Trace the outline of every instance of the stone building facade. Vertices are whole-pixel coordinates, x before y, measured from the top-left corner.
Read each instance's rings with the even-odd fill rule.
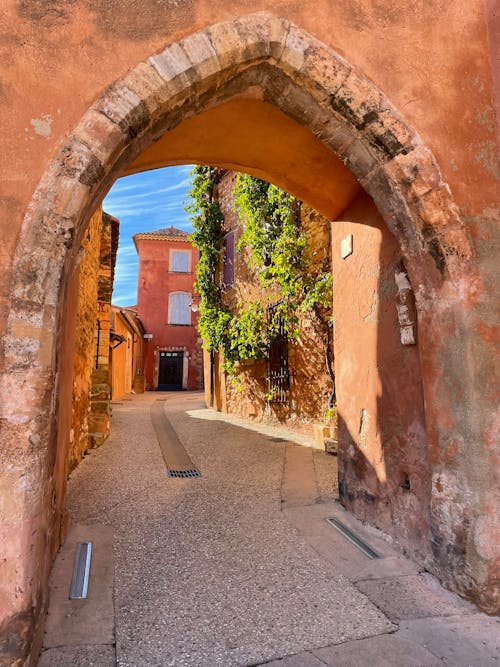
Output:
[[[147,390],[163,390],[200,389],[203,385],[201,342],[197,330],[197,314],[193,309],[195,301],[194,287],[197,252],[190,242],[188,232],[171,227],[133,235],[139,258],[137,312],[147,332],[144,350],[144,366],[145,386]]]
[[[111,316],[111,300],[119,232],[119,220],[99,209],[92,217],[82,244],[82,258],[79,266],[78,281],[78,303],[76,327],[73,384],[72,418],[68,459],[68,470],[71,471],[78,463],[87,449],[102,444],[109,434],[110,423],[111,380],[109,371]]]
[[[322,424],[327,409],[334,401],[334,384],[326,366],[326,354],[333,362],[333,350],[331,330],[327,323],[333,313],[329,310],[320,321],[312,312],[298,314],[298,339],[293,341],[284,338],[276,343],[266,359],[240,362],[235,378],[231,379],[223,369],[223,360],[218,353],[213,357],[214,391],[210,387],[210,355],[205,354],[205,387],[206,401],[217,409],[258,421],[277,422],[312,433],[312,424]],[[222,250],[218,281],[222,287],[222,302],[234,312],[238,302],[245,306],[252,302],[269,302],[270,306],[280,300],[278,289],[269,299],[269,293],[261,287],[255,269],[248,265],[248,249],[237,250],[242,224],[236,211],[233,192],[237,173],[233,171],[219,170],[216,177],[215,193],[224,217],[224,246]],[[312,272],[316,266],[330,266],[330,226],[326,219],[306,204],[302,204],[300,214],[302,227],[308,242],[307,261]],[[280,367],[286,389],[278,389],[279,379],[271,381],[271,374],[280,375]],[[318,436],[318,446],[323,446],[320,429],[316,429]]]
[[[430,526],[410,539],[398,518],[382,520],[395,540],[402,539],[409,554],[425,552],[425,566],[447,585],[494,614],[500,611],[500,458],[498,432],[497,314],[499,205],[500,36],[497,4],[492,0],[409,3],[317,0],[314,4],[264,0],[248,0],[243,7],[227,0],[170,3],[117,1],[106,3],[21,3],[5,2],[0,55],[4,65],[0,117],[3,138],[0,245],[0,542],[4,547],[0,569],[0,664],[33,664],[41,640],[50,566],[65,531],[67,452],[71,422],[75,319],[73,282],[81,246],[90,218],[115,180],[124,174],[162,166],[197,162],[248,171],[284,188],[332,220],[345,221],[343,212],[368,192],[401,256],[415,299],[420,376],[392,372],[372,376],[344,407],[351,437],[370,428],[369,405],[377,404],[379,424],[395,409],[381,398],[402,388],[421,385],[424,397],[427,501],[405,519]],[[414,506],[406,478],[384,484],[378,461],[363,455],[364,437],[358,449],[339,445],[339,462],[346,469],[344,501],[359,514],[373,517],[374,496]],[[412,440],[388,438],[383,441],[388,463],[398,457],[412,463]],[[393,338],[377,337],[380,366],[391,350]],[[355,361],[356,340],[340,330],[344,351]],[[360,299],[363,283],[350,280],[346,299]],[[397,403],[409,421],[414,408],[405,402]],[[371,226],[357,223],[358,237]]]

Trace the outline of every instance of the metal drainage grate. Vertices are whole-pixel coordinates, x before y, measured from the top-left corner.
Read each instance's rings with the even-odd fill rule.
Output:
[[[192,478],[201,477],[200,471],[196,469],[192,469],[188,470],[168,470],[168,476],[178,478]]]
[[[368,557],[372,559],[376,559],[380,558],[380,555],[343,523],[335,518],[328,518],[327,521],[329,523],[349,541],[363,553]]]
[[[92,542],[82,542],[77,545],[69,597],[71,599],[82,599],[87,597],[91,562],[92,548]]]

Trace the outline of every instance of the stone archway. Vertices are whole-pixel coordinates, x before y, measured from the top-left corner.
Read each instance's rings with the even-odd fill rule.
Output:
[[[309,129],[346,163],[373,199],[402,248],[416,293],[421,335],[420,340],[433,477],[446,480],[447,490],[443,493],[441,482],[433,488],[431,519],[435,543],[435,570],[447,584],[488,604],[488,561],[474,550],[474,529],[480,513],[480,491],[456,453],[451,461],[441,436],[451,422],[460,430],[458,440],[464,444],[471,426],[452,405],[461,367],[452,363],[446,376],[438,370],[445,358],[452,360],[455,353],[447,338],[459,335],[466,346],[464,307],[474,286],[470,244],[460,216],[431,152],[373,83],[349,65],[343,58],[286,20],[260,13],[216,25],[191,35],[149,58],[112,86],[92,105],[47,169],[27,211],[16,255],[16,265],[7,335],[4,342],[5,364],[1,397],[9,415],[4,424],[5,441],[12,445],[12,471],[24,478],[23,490],[13,493],[19,508],[19,538],[12,544],[11,558],[16,559],[32,545],[31,555],[20,562],[19,579],[26,585],[25,608],[35,610],[15,618],[10,631],[19,636],[40,617],[51,554],[57,545],[64,499],[56,497],[53,475],[56,441],[57,390],[65,277],[74,262],[88,218],[122,169],[169,129],[206,108],[219,104],[252,87],[259,89],[264,99]],[[445,334],[441,343],[438,335],[444,323]]]

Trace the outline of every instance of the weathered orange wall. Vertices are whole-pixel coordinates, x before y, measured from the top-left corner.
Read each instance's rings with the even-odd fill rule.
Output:
[[[333,386],[325,367],[325,351],[321,326],[312,313],[298,313],[298,339],[288,341],[289,388],[285,402],[268,402],[266,377],[268,373],[267,360],[247,360],[239,364],[234,379],[226,375],[221,363],[217,363],[216,393],[217,397],[216,405],[230,413],[260,421],[277,422],[312,432],[312,427],[306,425],[323,420]],[[220,179],[214,190],[224,218],[223,231],[235,230],[234,277],[234,286],[222,290],[222,302],[235,313],[237,302],[247,306],[252,302],[260,301],[263,308],[280,300],[280,292],[277,287],[273,292],[262,288],[256,271],[249,263],[249,249],[236,249],[242,232],[240,219],[236,210],[233,192],[237,175],[234,171],[227,171]],[[300,212],[302,229],[308,241],[305,257],[311,270],[316,270],[326,262],[329,268],[330,260],[329,224],[326,219],[307,205],[303,205]],[[216,280],[222,281],[223,250],[221,251],[220,274]],[[325,321],[331,316],[331,311],[323,313]],[[210,390],[205,384],[206,392]]]
[[[141,394],[144,390],[143,360],[144,346],[144,331],[142,323],[133,310],[112,306],[111,311],[111,326],[112,332],[123,337],[124,341],[117,345],[117,340],[111,342],[110,357],[111,389],[112,399],[116,400],[132,392]]]
[[[287,17],[336,50],[371,78],[403,113],[432,148],[456,196],[462,201],[469,215],[480,215],[496,197],[494,174],[498,168],[495,147],[496,130],[492,106],[492,78],[489,60],[486,6],[485,0],[462,0],[452,3],[405,4],[384,0],[374,6],[372,0],[319,0],[312,5],[288,0],[248,0],[243,8],[227,0],[184,2],[170,6],[149,0],[139,3],[120,0],[97,3],[82,0],[69,4],[57,2],[24,3],[8,0],[4,4],[4,38],[0,52],[4,66],[3,87],[6,103],[0,111],[0,119],[4,134],[4,159],[0,167],[4,175],[5,213],[10,220],[20,219],[49,158],[63,137],[69,134],[88,106],[106,86],[138,63],[170,42],[207,25],[245,13],[266,9],[275,15]],[[19,232],[15,224],[5,231],[4,259],[12,252]],[[497,12],[493,3],[489,3],[491,15]]]
[[[153,53],[199,28],[262,8],[289,19],[333,49],[380,90],[434,154],[472,239],[474,253],[466,274],[454,283],[449,276],[436,293],[442,301],[423,301],[431,310],[420,311],[421,337],[427,344],[420,348],[428,417],[429,456],[433,470],[432,520],[435,528],[441,527],[441,545],[435,540],[437,570],[442,578],[460,590],[474,595],[488,610],[497,610],[500,593],[498,487],[498,422],[493,418],[497,401],[491,361],[498,336],[496,306],[498,255],[492,252],[499,222],[498,95],[494,95],[492,62],[499,52],[494,29],[495,3],[475,0],[402,4],[393,0],[319,0],[313,5],[286,0],[251,0],[243,7],[227,0],[193,0],[169,5],[155,0],[63,3],[58,0],[36,3],[6,0],[1,21],[0,57],[3,65],[0,116],[3,138],[0,245],[0,335],[5,334],[9,314],[20,311],[14,330],[2,339],[11,375],[2,379],[3,403],[0,408],[1,443],[0,542],[7,545],[7,570],[0,583],[0,651],[12,648],[11,655],[25,655],[29,649],[32,604],[37,616],[43,608],[48,561],[41,545],[52,542],[51,529],[37,520],[49,521],[53,489],[54,423],[47,418],[55,375],[69,363],[52,331],[57,303],[65,304],[66,284],[61,287],[56,276],[62,239],[76,254],[81,237],[64,236],[65,219],[43,219],[43,225],[60,225],[49,271],[45,272],[33,261],[30,284],[12,291],[18,274],[13,272],[13,256],[30,246],[28,222],[21,235],[21,225],[41,201],[32,197],[53,156],[71,139],[74,128],[90,105],[115,81]],[[431,220],[451,252],[444,260],[454,263],[452,237],[462,249],[464,237],[459,228],[442,229],[441,200],[446,187],[434,189],[425,173],[397,173],[401,189],[406,192],[409,180],[424,220]],[[78,172],[81,155],[77,150],[63,159],[65,180],[56,196],[59,209],[67,213],[89,195],[84,183],[70,180]],[[119,152],[120,130],[116,124],[114,137],[104,131],[96,140],[98,157],[105,161],[108,148]],[[365,78],[365,87],[353,104],[358,111],[375,106]],[[92,183],[99,182],[100,195],[112,182],[101,180],[97,158],[94,173],[84,174]],[[276,161],[266,174],[270,180],[285,179]],[[18,487],[23,474],[31,474],[32,494]],[[69,281],[75,259],[71,253],[65,265],[65,281]],[[31,371],[28,362],[36,345],[40,366]],[[26,347],[14,350],[11,336],[25,337]],[[392,201],[376,200],[388,220]],[[22,377],[24,401],[22,406],[11,387],[18,387]],[[122,123],[131,141],[136,118]],[[225,146],[230,153],[238,142],[232,136]],[[71,394],[71,385],[59,385],[60,393]],[[17,598],[12,596],[15,585],[25,592]],[[45,310],[38,308],[41,294],[46,296]],[[421,183],[430,188],[430,198],[418,187]],[[317,189],[329,187],[327,174]],[[388,165],[397,171],[403,160]],[[38,340],[40,328],[50,333]],[[44,459],[34,461],[34,449]],[[295,181],[301,181],[299,162]],[[36,320],[42,310],[46,319]]]
[[[115,309],[113,309],[112,318],[112,326],[114,332],[124,337],[125,340],[119,345],[113,349],[111,355],[112,359],[111,370],[111,387],[112,391],[111,396],[114,401],[132,392],[133,379],[132,374],[133,335],[120,316],[117,314]]]
[[[393,535],[423,561],[428,560],[430,547],[429,509],[431,480],[428,460],[421,371],[417,345],[401,345],[397,311],[397,290],[395,272],[401,262],[401,251],[369,197],[363,193],[342,213],[342,221],[332,222],[332,264],[334,284],[334,337],[338,419],[339,455],[339,489],[341,501],[357,515]],[[341,256],[341,241],[349,235],[353,235],[353,253],[344,259]]]
[[[200,389],[203,385],[201,351],[201,346],[196,326],[198,315],[191,311],[191,326],[168,324],[168,293],[179,291],[194,294],[195,270],[197,259],[197,251],[189,242],[170,239],[163,240],[143,238],[139,235],[135,237],[139,258],[137,311],[147,332],[154,337],[145,343],[145,376],[147,389],[156,389],[160,348],[181,348],[188,357],[188,368],[187,389]],[[191,271],[187,273],[175,273],[169,270],[169,254],[170,250],[191,250]]]
[[[73,375],[73,389],[72,420],[68,460],[68,470],[71,471],[79,462],[85,450],[89,447],[88,430],[88,415],[90,407],[90,394],[92,382],[92,372],[95,367],[96,345],[96,322],[98,303],[98,282],[101,236],[102,209],[98,209],[91,219],[86,236],[82,244],[83,255],[79,267],[79,282],[78,305],[76,328],[76,342]]]

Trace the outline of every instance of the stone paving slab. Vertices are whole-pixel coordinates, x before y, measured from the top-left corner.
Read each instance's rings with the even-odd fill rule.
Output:
[[[346,643],[313,651],[314,656],[320,659],[322,666],[327,665],[333,667],[359,667],[363,665],[370,665],[370,667],[442,667],[443,663],[434,655],[425,648],[410,640],[394,635],[384,635]]]
[[[321,661],[309,652],[302,652],[302,653],[265,663],[265,667],[325,667],[325,663]]]
[[[422,645],[438,657],[442,664],[452,667],[498,667],[500,663],[500,617],[488,616],[482,613],[477,613],[472,615],[410,620],[401,622],[398,636],[405,638]]]
[[[475,607],[450,592],[445,590],[428,574],[405,576],[374,580],[357,581],[357,588],[368,596],[392,621],[397,622],[404,619],[410,619],[469,614],[474,613]]]
[[[55,648],[49,649],[43,652],[37,667],[116,667],[116,659],[114,646],[105,645],[91,646],[86,646]]]
[[[282,481],[281,484],[281,494],[282,508],[299,507],[317,503],[320,496],[313,457],[313,449],[290,443],[285,449],[285,457]]]
[[[65,543],[61,549],[54,565],[49,584],[51,604],[46,620],[44,640],[44,648],[95,645],[114,645],[113,570],[113,531],[109,525],[90,525],[74,524],[70,529]],[[86,599],[69,599],[69,595],[77,542],[92,541],[92,553],[88,592]]]
[[[284,513],[290,522],[323,559],[353,582],[360,580],[407,575],[417,575],[421,568],[405,557],[387,541],[383,540],[378,530],[366,526],[346,512],[337,501],[305,507],[284,508]],[[381,555],[380,559],[369,559],[327,522],[327,518],[338,518]]]

